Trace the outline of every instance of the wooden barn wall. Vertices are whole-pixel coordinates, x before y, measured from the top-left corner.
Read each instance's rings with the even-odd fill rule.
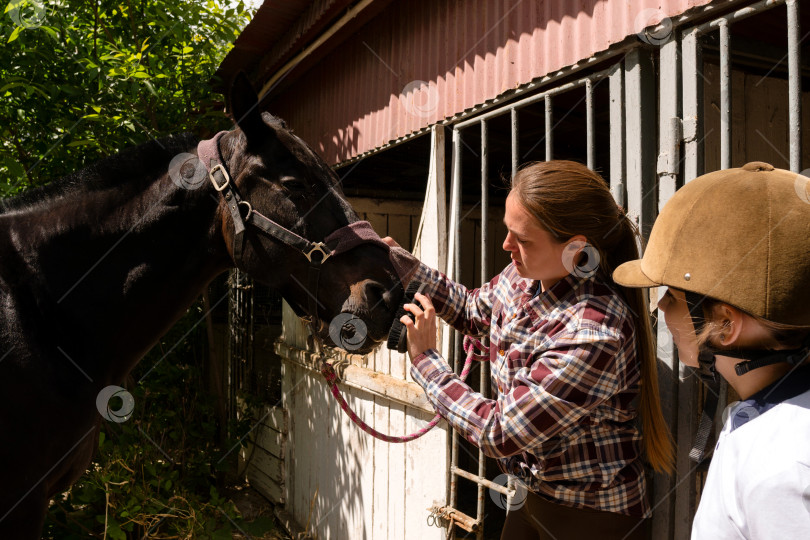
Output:
[[[298,523],[323,538],[357,538],[376,539],[443,538],[442,529],[427,526],[428,509],[435,503],[445,504],[449,456],[446,424],[441,424],[426,436],[405,444],[390,444],[376,440],[352,424],[331,395],[320,374],[304,364],[315,362],[305,353],[307,332],[285,303],[284,331],[277,350],[284,359],[283,376],[284,414],[280,409],[264,410],[265,417],[257,430],[256,445],[248,450],[248,475],[253,485],[274,501],[282,502]],[[420,387],[411,379],[407,357],[383,347],[367,356],[343,354],[342,359],[351,365],[351,385],[341,384],[341,391],[352,408],[375,429],[392,434],[411,433],[423,427],[433,417]],[[362,218],[369,220],[380,235],[391,235],[404,246],[412,247],[416,239],[422,204],[354,198],[352,204]],[[494,211],[491,218],[493,259],[502,269],[510,258],[500,247],[505,232],[502,209]],[[463,224],[461,241],[466,245],[480,245],[480,216],[470,205],[462,213],[469,213]],[[473,249],[469,249],[462,262],[466,273],[480,283],[480,268]],[[383,391],[404,395],[396,380],[412,388],[414,407],[379,394]],[[360,388],[364,384],[374,388],[374,382],[366,379],[388,380],[377,391]]]
[[[732,119],[731,136],[732,142],[731,167],[739,167],[751,161],[764,161],[778,168],[789,169],[788,112],[788,81],[782,78],[768,77],[731,69],[731,109]],[[720,169],[720,100],[719,65],[706,62],[704,66],[704,145],[705,173]],[[804,91],[802,95],[802,126],[810,126],[810,92]],[[810,137],[806,136],[802,140],[802,155],[806,164],[810,158]]]

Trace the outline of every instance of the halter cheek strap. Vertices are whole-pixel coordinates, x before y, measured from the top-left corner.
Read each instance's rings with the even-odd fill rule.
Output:
[[[197,147],[198,155],[209,174],[209,178],[215,190],[223,195],[234,225],[234,234],[232,246],[234,262],[239,265],[242,259],[247,224],[254,226],[275,239],[301,252],[309,262],[308,278],[309,290],[315,292],[308,294],[310,323],[317,313],[319,276],[321,264],[331,257],[348,251],[362,244],[377,245],[391,254],[390,246],[383,242],[367,221],[358,221],[347,224],[328,235],[323,242],[312,242],[291,231],[255,210],[249,202],[242,200],[236,187],[231,180],[227,165],[220,152],[220,139],[228,131],[220,131],[212,139],[201,141]],[[243,208],[246,213],[242,215]]]

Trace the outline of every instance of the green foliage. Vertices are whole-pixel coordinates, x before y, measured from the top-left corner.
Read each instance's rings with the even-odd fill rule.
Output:
[[[221,446],[217,444],[217,424],[213,397],[205,392],[204,359],[207,355],[204,324],[197,324],[202,318],[202,306],[197,304],[186,315],[136,367],[127,386],[135,400],[135,409],[131,418],[125,423],[104,422],[99,439],[98,452],[85,475],[64,495],[56,498],[50,509],[43,538],[67,540],[105,537],[116,540],[151,538],[231,539],[233,533],[241,530],[259,536],[272,529],[272,522],[266,519],[245,523],[229,500],[215,487],[222,471],[234,472],[240,445],[247,444],[248,440],[239,441],[237,437],[250,431],[249,414],[229,427],[234,437],[226,438]],[[115,403],[110,403],[113,411],[119,406]]]
[[[213,93],[211,77],[251,15],[242,2],[223,0],[56,0],[12,0],[0,8],[0,39],[4,45],[0,63],[0,198],[73,172],[107,155],[150,139],[183,131],[210,133],[231,125],[222,113],[222,96]],[[204,392],[205,325],[195,326],[203,312],[198,304],[135,369],[129,389],[137,406],[131,419],[124,423],[104,422],[97,454],[87,473],[51,506],[43,537],[60,539],[111,538],[232,538],[232,531],[256,532],[257,523],[244,524],[231,502],[219,491],[225,471],[233,469],[241,442],[233,438],[217,443],[221,431],[242,435],[251,427],[243,424],[224,427],[217,424],[213,399]],[[142,383],[135,383],[155,366]]]
[[[101,157],[146,140],[203,126],[211,132],[228,125],[222,111],[221,96],[213,96],[210,80],[234,40],[251,16],[241,1],[230,3],[224,0],[117,0],[75,1],[10,0],[0,20],[0,39],[4,45],[0,68],[0,196],[12,195],[31,185],[38,185],[79,169]]]

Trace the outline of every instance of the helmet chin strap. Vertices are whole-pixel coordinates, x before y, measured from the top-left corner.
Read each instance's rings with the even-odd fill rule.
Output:
[[[806,360],[810,351],[810,334],[799,348],[785,350],[769,350],[738,348],[734,349],[722,349],[708,345],[700,346],[698,359],[700,367],[699,374],[704,381],[712,382],[717,381],[716,360],[717,355],[744,360],[735,365],[735,372],[739,377],[755,369],[784,362],[794,366],[800,364]],[[693,324],[696,332],[705,324],[702,307],[703,297],[697,293],[685,292],[686,298]]]

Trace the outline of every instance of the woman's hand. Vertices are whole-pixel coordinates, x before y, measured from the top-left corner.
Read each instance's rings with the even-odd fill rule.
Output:
[[[382,241],[389,245],[391,247],[401,247],[394,239],[388,236],[382,238]]]
[[[411,361],[418,356],[429,349],[436,348],[436,318],[435,309],[430,299],[426,296],[420,293],[416,293],[414,298],[424,306],[424,310],[415,304],[405,304],[403,308],[414,315],[413,322],[408,315],[403,315],[400,320],[407,328],[407,343],[408,351]]]

